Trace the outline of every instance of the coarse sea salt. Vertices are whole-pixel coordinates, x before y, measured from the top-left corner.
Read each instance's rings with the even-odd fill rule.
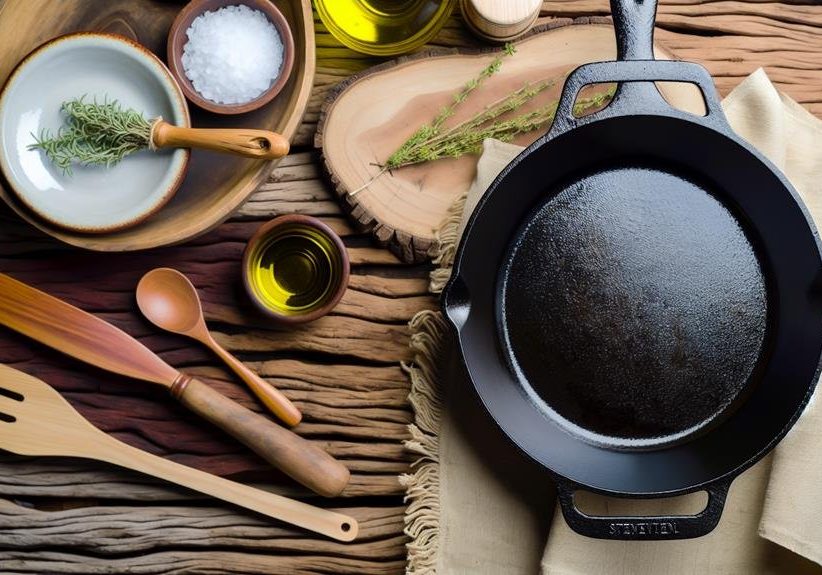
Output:
[[[283,42],[276,28],[261,11],[252,9],[244,5],[234,5],[206,12],[194,19],[187,31],[187,41],[183,48],[182,62],[185,73],[196,91],[205,98],[219,104],[242,104],[252,101],[264,93],[280,75],[283,61],[284,49]]]

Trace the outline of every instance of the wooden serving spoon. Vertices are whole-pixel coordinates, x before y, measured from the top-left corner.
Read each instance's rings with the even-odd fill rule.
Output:
[[[213,351],[241,378],[268,409],[289,426],[296,426],[303,416],[293,403],[277,389],[257,375],[215,341],[208,330],[203,316],[202,307],[196,289],[186,276],[176,270],[168,268],[157,268],[145,274],[138,284],[136,294],[138,306],[145,317],[156,326],[170,332],[190,337],[202,343]]]
[[[290,147],[288,140],[283,136],[275,132],[263,130],[242,128],[226,129],[214,129],[188,128],[176,126],[159,119],[153,126],[151,134],[151,143],[156,148],[197,148],[234,154],[256,159],[271,160],[279,158],[288,154]]]

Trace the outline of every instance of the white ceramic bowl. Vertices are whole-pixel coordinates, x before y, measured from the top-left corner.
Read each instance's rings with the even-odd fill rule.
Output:
[[[166,120],[179,126],[190,126],[188,109],[179,86],[160,60],[145,48],[123,37],[107,34],[81,33],[59,37],[37,48],[23,60],[9,78],[0,97],[0,166],[10,186],[23,204],[48,222],[67,229],[89,233],[104,233],[134,226],[158,210],[171,199],[184,178],[189,156],[189,150],[157,151],[141,151],[128,156],[113,168],[74,165],[72,175],[65,174],[50,162],[41,151],[28,149],[44,128],[54,133],[65,123],[59,108],[64,101],[85,96],[87,100],[116,100],[124,106],[140,111],[149,119],[161,116]]]

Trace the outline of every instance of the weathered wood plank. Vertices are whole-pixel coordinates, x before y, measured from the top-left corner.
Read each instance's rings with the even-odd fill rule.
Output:
[[[223,549],[242,550],[254,552],[282,552],[317,556],[328,555],[353,558],[373,556],[402,558],[405,537],[397,535],[401,526],[403,507],[348,507],[334,509],[350,515],[360,523],[360,538],[350,545],[325,539],[317,540],[307,532],[228,505],[188,506],[93,506],[57,511],[44,511],[28,508],[0,499],[0,549],[9,548],[36,550],[45,547],[57,547],[110,556],[168,549],[194,549],[218,546]]]
[[[306,418],[297,431],[318,441],[355,470],[344,498],[329,502],[313,496],[275,472],[233,440],[203,424],[167,398],[163,390],[91,369],[1,329],[0,359],[54,383],[87,417],[119,438],[176,461],[233,477],[275,492],[337,507],[354,497],[358,507],[345,509],[363,520],[364,539],[346,547],[218,505],[195,494],[140,475],[93,462],[0,456],[0,496],[29,505],[81,507],[48,512],[0,502],[0,571],[4,573],[113,573],[178,574],[331,573],[396,574],[404,569],[401,490],[396,474],[408,469],[409,456],[400,445],[410,413],[407,401],[408,381],[397,363],[408,358],[406,320],[416,310],[438,305],[427,293],[427,267],[408,267],[353,228],[320,176],[316,153],[309,150],[322,101],[330,89],[348,75],[382,61],[344,49],[319,25],[317,75],[309,109],[294,141],[295,152],[279,164],[269,180],[229,222],[183,246],[128,255],[83,253],[61,245],[20,223],[6,208],[0,208],[0,270],[35,284],[86,309],[98,312],[180,367],[214,380],[216,388],[258,412],[261,406],[204,349],[181,338],[160,334],[136,314],[132,292],[141,274],[158,265],[177,267],[190,275],[202,294],[206,316],[220,339],[300,406]],[[723,95],[757,67],[764,66],[776,85],[822,117],[822,6],[812,0],[662,0],[656,38],[680,57],[705,63]],[[335,313],[317,324],[293,331],[277,328],[256,314],[244,297],[239,282],[239,261],[246,239],[268,218],[291,211],[319,216],[345,238],[354,265],[349,292]],[[539,20],[608,15],[608,0],[547,0]],[[479,46],[455,16],[431,47]]]
[[[0,496],[24,500],[35,497],[38,503],[42,498],[72,500],[129,500],[141,502],[202,501],[202,496],[146,476],[94,462],[71,459],[53,458],[22,459],[15,457],[2,457],[0,461]],[[370,472],[362,474],[355,472],[343,496],[353,498],[398,496],[403,492],[397,478],[398,472],[388,472],[384,474]],[[246,471],[239,478],[245,483],[282,495],[312,500],[321,505],[327,505],[328,501],[317,497],[295,484],[286,482],[272,483],[270,470]],[[398,462],[388,462],[388,468],[401,466]],[[396,459],[407,458],[407,454],[403,453]]]
[[[215,551],[175,552],[171,551],[151,554],[142,554],[135,557],[109,559],[92,556],[40,550],[32,551],[0,550],[0,562],[4,567],[4,575],[42,574],[110,575],[116,573],[127,573],[143,575],[180,575],[194,573],[201,575],[267,575],[285,573],[292,575],[393,575],[403,572],[405,559],[385,560],[377,557],[356,559],[332,556],[268,555]]]
[[[385,573],[386,560],[394,570],[402,565],[406,538],[402,534],[403,507],[349,507],[337,509],[358,518],[361,535],[354,544],[344,544],[318,539],[298,529],[228,506],[135,506],[87,506],[64,510],[42,511],[25,507],[0,499],[0,562],[4,573],[109,573],[114,572],[159,573],[202,572],[206,566],[218,573],[288,572],[301,573],[315,565],[328,565],[329,572]],[[199,550],[218,547],[223,551],[211,556],[208,563],[201,562],[208,553]],[[168,564],[161,568],[151,558],[157,554],[166,558]],[[285,562],[270,553],[286,554],[295,563]],[[58,548],[60,553],[42,552],[44,548]],[[116,557],[138,553],[138,557]],[[234,556],[241,556],[243,561],[235,562]],[[92,558],[78,553],[91,553]],[[177,567],[182,561],[187,567]]]

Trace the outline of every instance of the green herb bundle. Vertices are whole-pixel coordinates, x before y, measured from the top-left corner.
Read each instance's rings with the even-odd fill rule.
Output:
[[[493,138],[507,142],[524,133],[546,128],[553,121],[558,104],[556,100],[534,110],[512,116],[510,115],[547,89],[556,85],[557,79],[527,83],[512,93],[489,105],[471,117],[450,127],[446,127],[445,123],[478,87],[500,70],[505,57],[515,54],[515,47],[509,43],[500,54],[474,78],[464,85],[454,96],[450,104],[444,107],[431,123],[423,125],[379,166],[381,170],[372,180],[350,193],[353,195],[368,187],[376,178],[386,173],[403,167],[446,158],[457,158],[467,154],[480,154],[484,139]],[[577,100],[573,112],[579,116],[604,105],[614,96],[614,87]]]
[[[54,135],[45,130],[38,136],[34,136],[36,141],[28,149],[41,149],[51,162],[62,169],[65,174],[72,174],[72,164],[113,166],[130,154],[150,146],[152,123],[136,110],[123,108],[117,101],[85,102],[85,97],[64,102],[61,107],[61,111],[66,117],[66,124]]]

